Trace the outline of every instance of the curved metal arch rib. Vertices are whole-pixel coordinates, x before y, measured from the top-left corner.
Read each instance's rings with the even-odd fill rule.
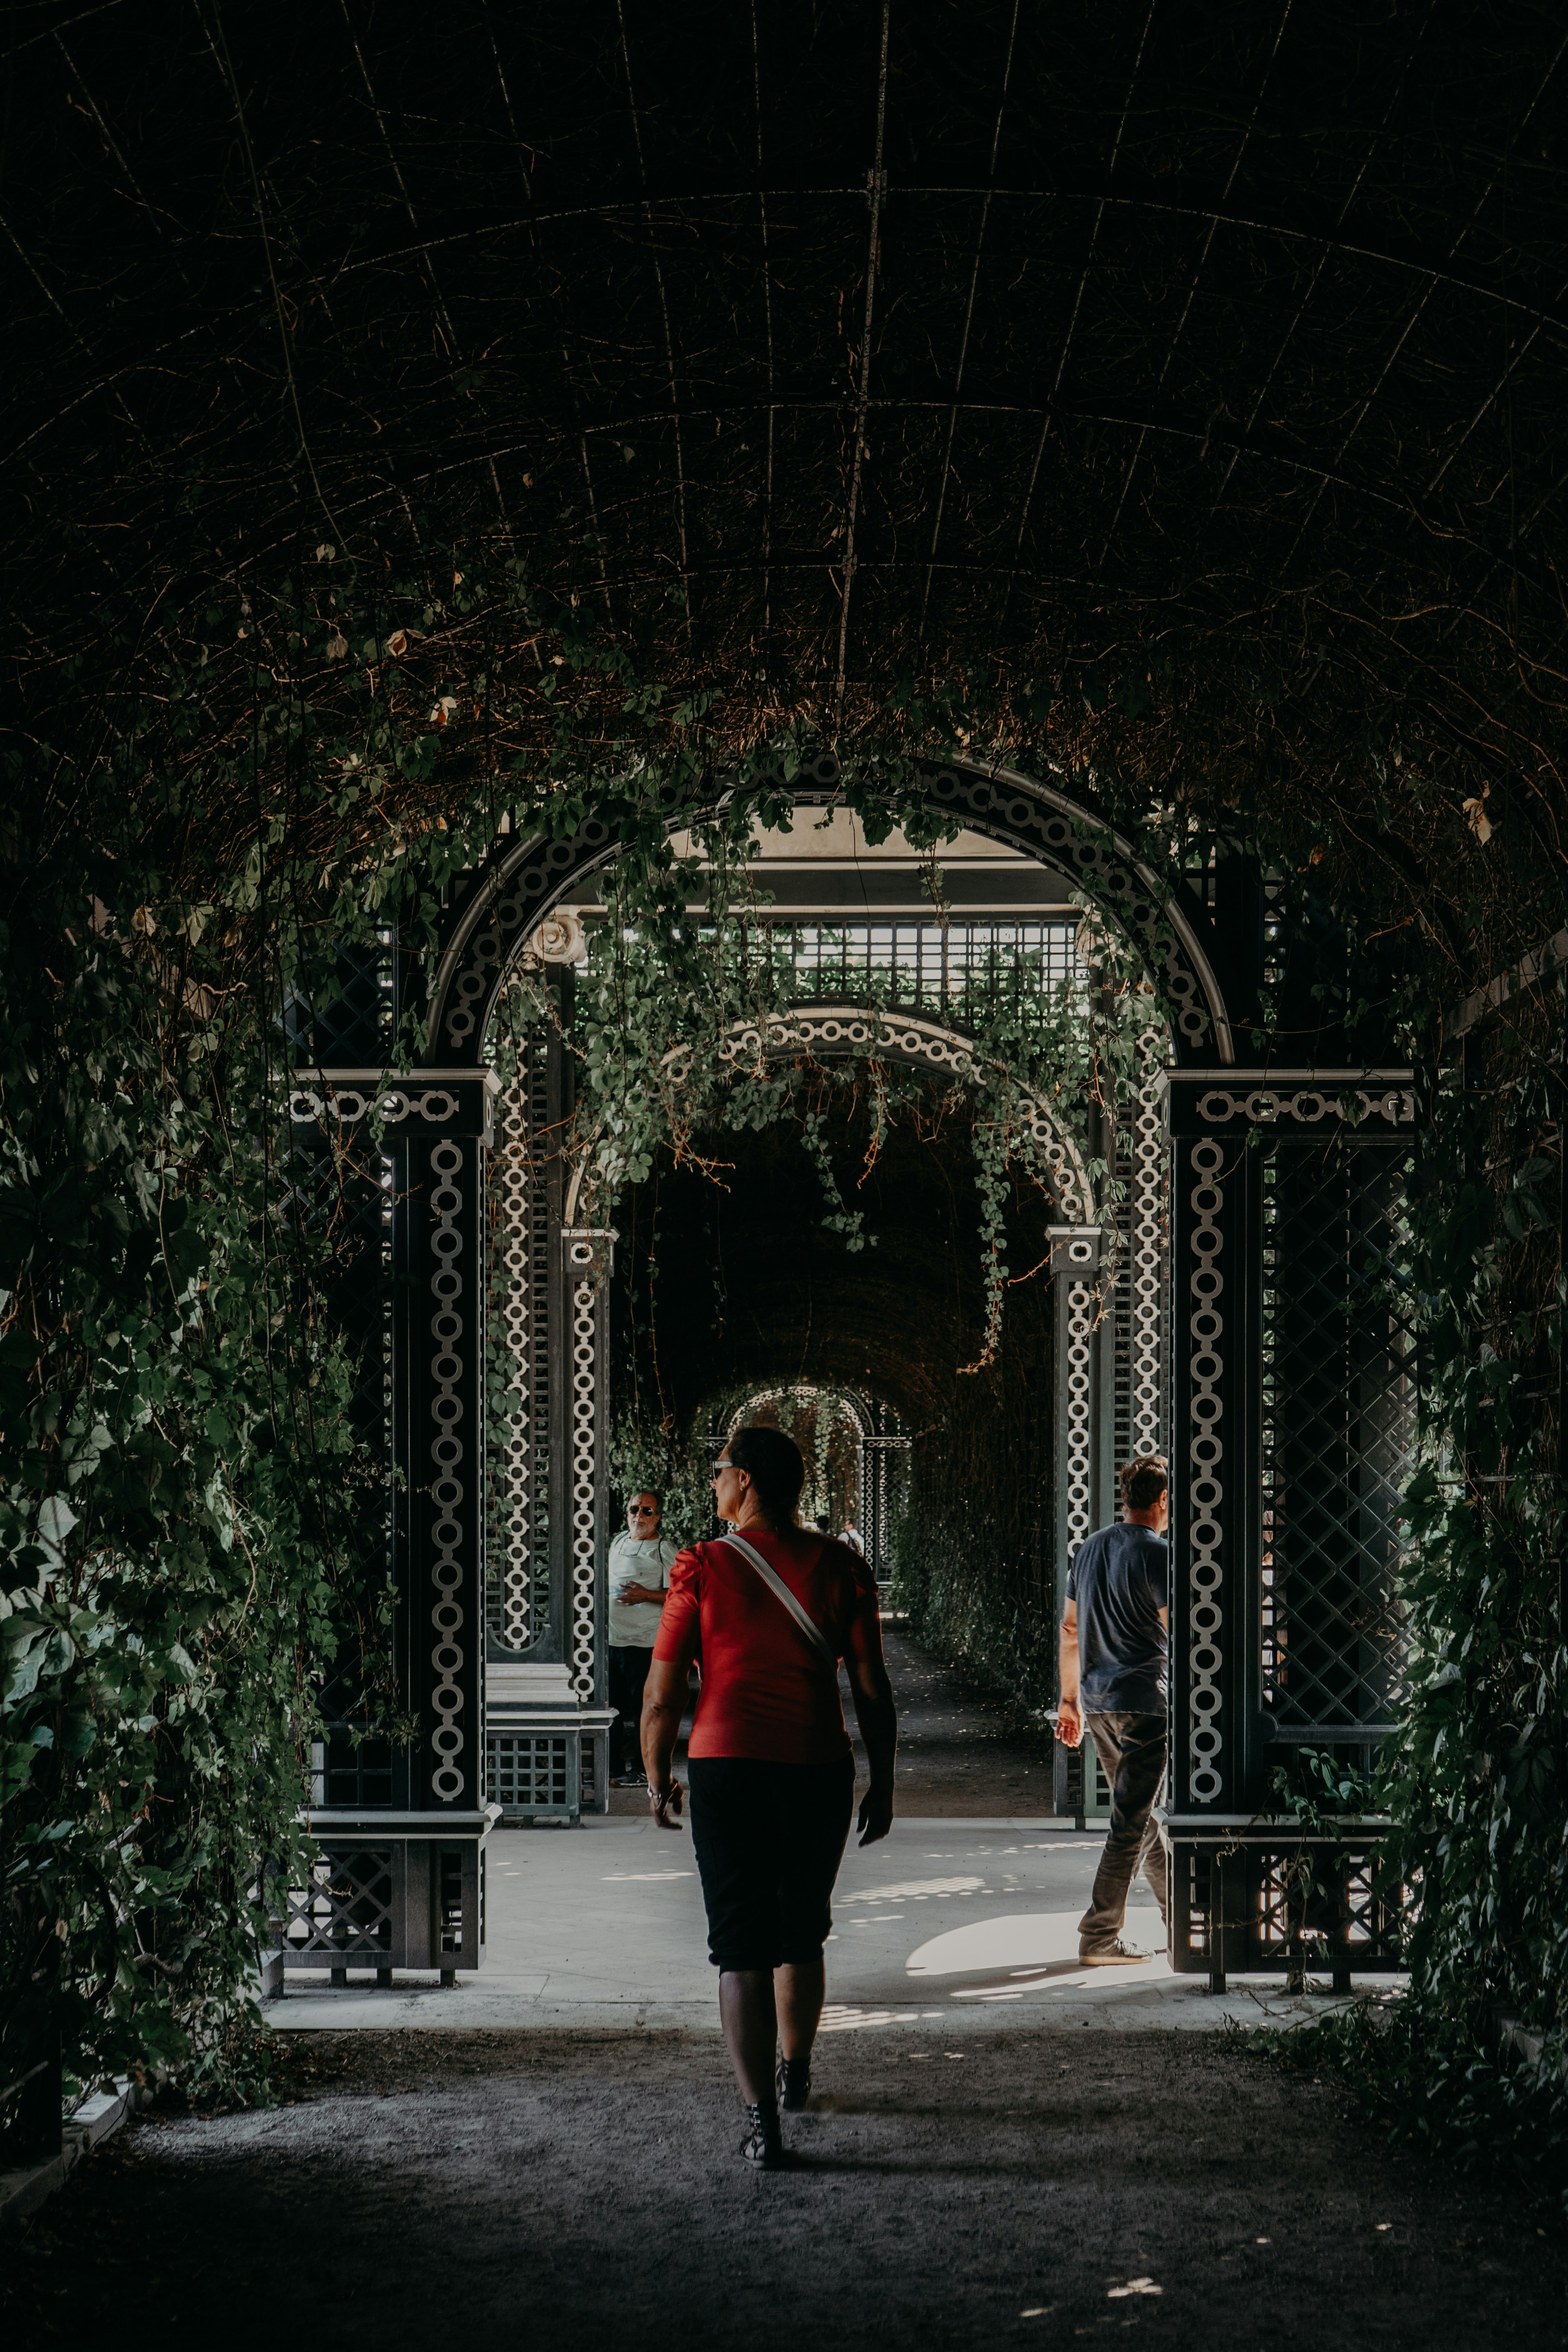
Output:
[[[1206,919],[1180,879],[1161,879],[1089,806],[1058,788],[1009,768],[957,761],[918,771],[921,792],[932,808],[1057,871],[1082,891],[1132,944],[1171,1010],[1174,1056],[1183,1066],[1229,1066],[1236,1060],[1231,1026],[1219,983],[1202,938]],[[612,824],[594,817],[566,842],[529,835],[501,847],[458,910],[437,963],[430,1011],[428,1058],[437,1066],[479,1063],[496,995],[526,940],[549,912],[615,856],[620,845]],[[801,805],[832,800],[842,782],[837,760],[826,752],[799,772],[789,786]],[[671,829],[690,824],[710,802],[669,791],[667,818]]]
[[[742,1020],[733,1024],[720,1056],[734,1068],[806,1052],[826,1058],[881,1056],[926,1071],[966,1078],[978,1059],[973,1042],[963,1034],[921,1016],[847,1003],[798,1007],[765,1024]],[[1094,1192],[1078,1140],[1042,1097],[1025,1091],[1029,1137],[1047,1164],[1058,1202],[1068,1222],[1085,1223],[1093,1215]],[[577,1221],[589,1156],[584,1150],[574,1162],[563,1222],[570,1226]],[[678,1046],[666,1060],[673,1077],[683,1080],[693,1049]]]
[[[748,1021],[734,1023],[720,1055],[735,1068],[804,1053],[829,1058],[881,1056],[925,1071],[965,1078],[979,1060],[973,1042],[963,1034],[924,1017],[845,1003],[797,1007],[764,1024]],[[1078,1141],[1042,1097],[1025,1092],[1029,1137],[1049,1168],[1057,1199],[1068,1222],[1085,1223],[1093,1215],[1093,1190]],[[677,1048],[670,1059],[673,1066],[689,1056],[689,1049]]]
[[[786,1396],[830,1394],[844,1401],[862,1442],[874,1435],[874,1417],[867,1402],[859,1391],[834,1381],[808,1381],[795,1382],[774,1381],[748,1384],[742,1403],[729,1414],[731,1429],[739,1425],[740,1415],[750,1407]]]

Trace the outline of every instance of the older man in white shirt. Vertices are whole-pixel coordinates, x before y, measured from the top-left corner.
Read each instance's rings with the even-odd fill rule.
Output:
[[[608,1563],[609,1701],[618,1710],[610,1742],[610,1776],[616,1785],[639,1785],[642,1776],[637,1766],[638,1730],[644,1690],[678,1546],[661,1534],[661,1496],[646,1487],[628,1497],[626,1528],[613,1538]],[[633,1752],[630,1769],[626,1760],[628,1736]]]

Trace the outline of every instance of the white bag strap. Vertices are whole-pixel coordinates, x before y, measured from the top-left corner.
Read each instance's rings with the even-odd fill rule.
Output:
[[[837,1658],[820,1629],[779,1575],[755,1548],[737,1534],[731,1533],[718,1539],[739,1552],[752,1567],[795,1622],[819,1656],[837,1673]]]

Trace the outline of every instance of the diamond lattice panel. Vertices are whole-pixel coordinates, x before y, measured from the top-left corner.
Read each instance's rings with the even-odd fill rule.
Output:
[[[390,1050],[393,1028],[394,961],[390,935],[383,933],[373,946],[340,950],[337,958],[338,994],[312,1008],[314,1057],[319,1066],[374,1067],[383,1064]]]
[[[335,1959],[353,1954],[379,1954],[390,1951],[392,1939],[393,1857],[390,1848],[370,1847],[354,1850],[334,1850],[313,1868],[308,1887],[286,1891],[282,1943],[290,1957],[326,1952]]]
[[[1279,1723],[1345,1727],[1389,1721],[1403,1691],[1404,1633],[1394,1591],[1396,1520],[1414,1435],[1414,1332],[1395,1271],[1407,1158],[1399,1148],[1277,1144],[1266,1169],[1263,1402],[1262,1659],[1264,1701]]]

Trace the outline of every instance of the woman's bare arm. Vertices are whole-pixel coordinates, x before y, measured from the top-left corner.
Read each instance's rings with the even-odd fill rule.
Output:
[[[893,1814],[897,1721],[896,1707],[879,1638],[858,1640],[854,1633],[845,1660],[855,1712],[870,1771],[870,1786],[861,1802],[858,1824],[862,1846],[879,1841],[889,1833]]]
[[[672,1762],[687,1698],[689,1667],[686,1661],[654,1658],[648,1669],[639,1728],[642,1756],[649,1790],[650,1805],[659,1826],[679,1831],[679,1822],[668,1818],[669,1811],[680,1811],[679,1789],[673,1780]]]

